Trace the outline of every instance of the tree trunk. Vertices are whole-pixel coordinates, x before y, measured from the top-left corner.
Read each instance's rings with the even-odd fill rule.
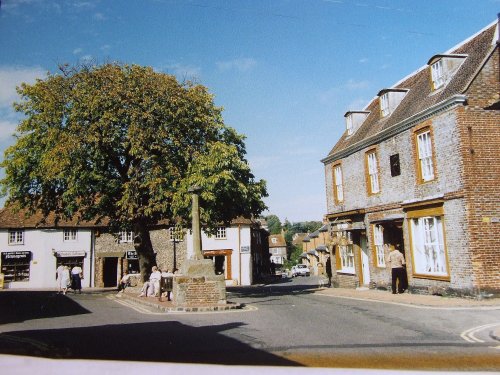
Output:
[[[134,226],[134,232],[135,236],[134,241],[134,246],[138,255],[140,271],[143,282],[148,280],[151,273],[152,267],[156,265],[156,258],[151,241],[148,227],[142,223],[136,223]]]

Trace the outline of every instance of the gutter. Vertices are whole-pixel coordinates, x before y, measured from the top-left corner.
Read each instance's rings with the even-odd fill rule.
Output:
[[[320,160],[325,165],[329,163],[346,157],[374,144],[377,144],[398,134],[411,128],[417,124],[451,108],[460,105],[465,105],[467,101],[467,95],[457,94],[445,100],[416,114],[373,135],[357,142],[351,145],[346,148],[328,156]]]

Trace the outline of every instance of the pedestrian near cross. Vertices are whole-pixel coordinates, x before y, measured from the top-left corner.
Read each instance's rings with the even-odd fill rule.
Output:
[[[389,257],[388,264],[391,268],[392,284],[392,294],[400,293],[404,293],[407,287],[405,281],[405,274],[406,270],[405,267],[406,263],[403,254],[396,248],[393,245],[389,245],[390,251]]]

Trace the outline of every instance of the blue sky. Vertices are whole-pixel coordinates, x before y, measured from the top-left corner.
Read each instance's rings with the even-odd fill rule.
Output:
[[[257,179],[266,179],[270,196],[266,200],[270,212],[290,221],[321,220],[326,211],[324,167],[321,162],[344,131],[344,113],[349,110],[360,110],[383,88],[387,88],[424,65],[432,55],[446,51],[494,21],[500,9],[500,0],[212,0],[133,0],[123,1],[101,0],[0,0],[0,153],[13,142],[12,134],[19,117],[11,110],[11,103],[16,99],[15,86],[44,76],[47,71],[55,72],[59,63],[77,63],[83,60],[110,61],[151,66],[160,71],[196,81],[207,86],[216,97],[217,105],[223,106],[225,122],[247,136],[247,157]]]

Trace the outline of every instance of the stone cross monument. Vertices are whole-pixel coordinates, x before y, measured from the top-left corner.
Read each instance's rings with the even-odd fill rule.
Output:
[[[199,210],[199,193],[201,189],[195,185],[188,191],[192,193],[192,225],[193,253],[192,258],[185,261],[181,267],[181,274],[175,277],[173,286],[174,304],[178,306],[217,305],[226,304],[226,291],[224,275],[215,275],[214,265],[211,259],[203,259],[201,237],[201,228]]]

